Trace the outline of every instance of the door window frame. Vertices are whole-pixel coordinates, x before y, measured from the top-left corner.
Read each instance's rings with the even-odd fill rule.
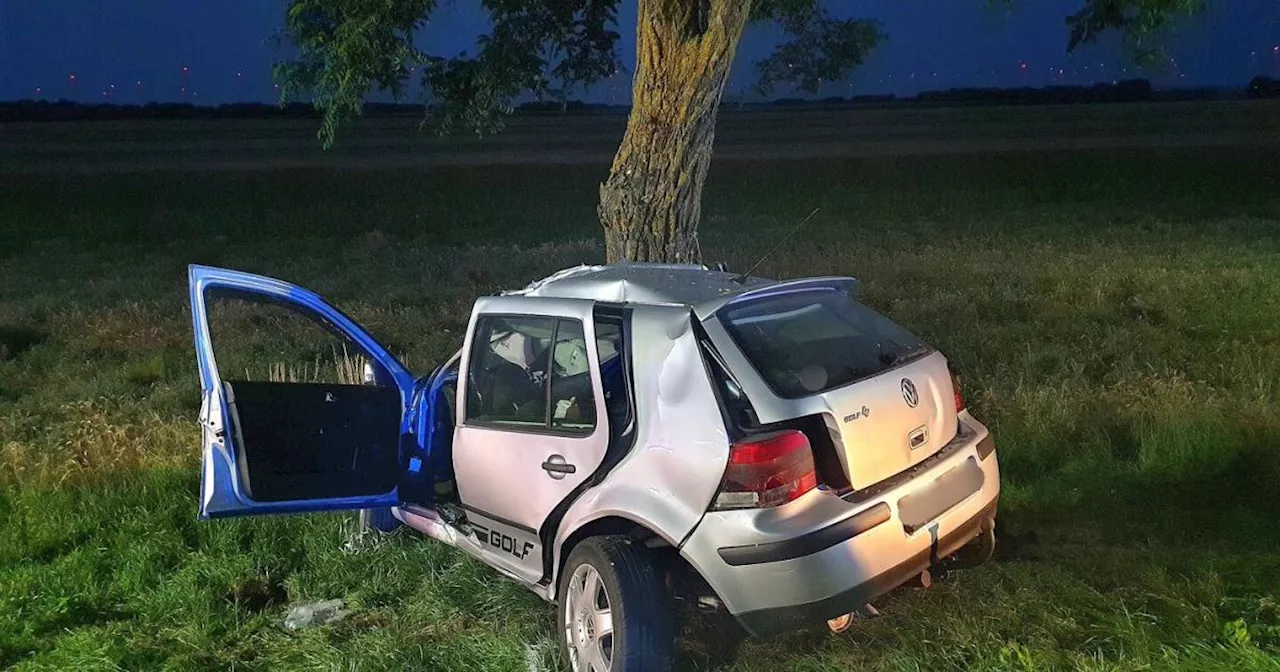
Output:
[[[326,333],[367,360],[375,369],[376,385],[380,387],[401,387],[398,379],[399,371],[393,370],[383,355],[402,371],[412,374],[393,354],[375,352],[355,338],[340,325],[312,307],[281,296],[224,284],[213,284],[202,289],[203,308],[209,329],[208,338],[211,362],[215,374],[223,383],[236,382],[241,379],[224,377],[217,363],[217,349],[208,310],[212,301],[237,301],[256,306],[266,306],[287,312]],[[339,309],[330,305],[329,309],[354,325],[359,325]],[[266,380],[258,382],[276,382],[280,384],[296,384],[290,381],[273,381]],[[341,383],[326,383],[336,385]]]

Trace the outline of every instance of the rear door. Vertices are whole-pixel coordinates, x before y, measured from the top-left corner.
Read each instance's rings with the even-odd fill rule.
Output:
[[[226,269],[192,265],[188,272],[196,352],[201,384],[202,469],[199,514],[203,518],[310,511],[374,508],[399,504],[398,487],[409,442],[409,407],[414,377],[383,347],[347,316],[310,291],[274,279]],[[314,367],[290,350],[295,317],[306,329],[318,324],[341,344],[315,355]],[[255,349],[223,363],[214,355],[243,342],[254,342]],[[218,330],[211,330],[210,313],[219,310]],[[262,305],[273,311],[267,317],[256,311]],[[225,331],[221,318],[228,315]]]
[[[491,297],[478,301],[467,340],[458,390],[459,424],[455,432],[454,465],[459,498],[490,562],[531,583],[543,578],[544,546],[557,511],[589,485],[590,480],[604,460],[610,439],[607,400],[601,391],[600,349],[616,350],[616,335],[598,334],[593,318],[593,302],[587,300],[519,297]]]

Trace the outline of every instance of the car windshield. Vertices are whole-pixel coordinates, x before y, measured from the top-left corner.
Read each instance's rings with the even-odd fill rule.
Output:
[[[902,328],[837,289],[821,289],[787,294],[727,306],[720,314],[720,320],[737,345],[775,393],[785,398],[797,398],[817,394],[873,376],[932,351],[930,347]]]

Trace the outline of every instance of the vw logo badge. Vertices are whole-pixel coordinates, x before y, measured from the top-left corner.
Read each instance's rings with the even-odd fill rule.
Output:
[[[901,382],[901,390],[903,398],[909,407],[914,408],[919,404],[919,397],[917,389],[910,379],[904,378]]]

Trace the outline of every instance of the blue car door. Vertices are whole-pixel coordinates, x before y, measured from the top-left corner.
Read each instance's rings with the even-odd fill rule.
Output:
[[[377,508],[399,504],[399,488],[412,446],[409,409],[415,382],[413,376],[391,354],[347,316],[308,290],[274,279],[226,269],[192,265],[188,271],[195,343],[202,392],[201,419],[203,450],[199,513],[202,518],[312,511]],[[211,297],[275,304],[311,319],[354,346],[368,363],[366,384],[350,381],[343,384],[237,379],[233,371],[219,372],[206,308]]]

